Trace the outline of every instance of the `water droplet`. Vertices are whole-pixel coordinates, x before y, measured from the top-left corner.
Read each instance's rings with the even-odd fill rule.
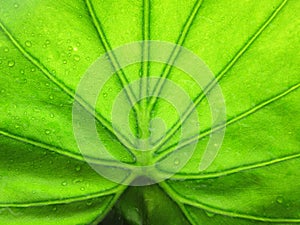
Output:
[[[31,47],[32,45],[31,41],[26,41],[25,43],[26,47]]]
[[[50,40],[46,40],[45,43],[47,45],[49,45],[51,43]]]
[[[18,8],[19,6],[16,2],[14,5],[14,8]]]
[[[86,189],[83,187],[81,187],[80,190],[83,191]]]
[[[45,130],[45,134],[48,135],[52,132],[49,130]]]
[[[52,112],[50,115],[51,118],[54,118],[54,114]]]
[[[67,61],[65,60],[64,59],[63,64],[67,64]]]
[[[13,67],[15,64],[15,62],[13,61],[9,61],[8,64],[9,67]]]
[[[214,213],[209,211],[205,211],[206,215],[209,217],[214,217],[216,215]]]
[[[175,159],[174,162],[175,165],[179,165],[180,162],[179,159]]]
[[[67,184],[67,182],[65,180],[63,183],[62,181],[62,186],[66,186]]]
[[[282,204],[284,200],[283,197],[279,196],[280,197],[277,197],[276,201],[278,202],[276,203]]]
[[[73,48],[74,51],[78,51],[78,48],[76,47]]]
[[[80,61],[80,56],[78,55],[74,55],[74,60],[76,61]]]
[[[50,94],[49,99],[53,100],[54,98],[52,94],[51,96]]]
[[[89,206],[91,206],[92,205],[92,201],[90,200],[88,201],[87,201],[86,205]]]
[[[53,207],[53,209],[51,210],[56,211],[57,209],[57,207]]]
[[[81,170],[81,166],[77,166],[76,169],[76,171],[80,171]]]
[[[107,97],[107,93],[103,93],[103,96],[106,97]]]
[[[21,74],[24,74],[24,70],[22,68],[20,71]]]
[[[34,68],[32,68],[31,71],[33,72],[37,69]]]
[[[7,52],[5,53],[9,52],[9,48],[5,47],[7,48],[4,48],[4,52]]]
[[[15,125],[16,130],[17,129],[20,128],[20,125]]]
[[[4,93],[6,91],[3,89],[2,88],[1,93]]]
[[[74,179],[73,182],[74,184],[78,184],[84,181],[83,180],[82,178],[76,178],[78,179]]]

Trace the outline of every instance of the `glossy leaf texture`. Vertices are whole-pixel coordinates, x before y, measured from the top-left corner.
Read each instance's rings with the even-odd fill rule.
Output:
[[[300,148],[299,114],[300,61],[299,48],[300,44],[299,25],[300,2],[296,0],[216,0],[168,0],[164,1],[150,0],[137,1],[127,0],[110,0],[54,1],[20,0],[12,1],[0,0],[0,208],[0,224],[96,224],[102,220],[123,193],[115,208],[118,215],[131,224],[185,224],[201,225],[220,224],[300,224]],[[149,187],[130,187],[124,192],[126,187],[108,180],[98,174],[84,161],[73,134],[72,119],[72,104],[78,100],[84,110],[90,110],[75,94],[77,86],[84,73],[97,58],[108,51],[128,43],[143,40],[155,40],[171,42],[185,47],[197,55],[209,66],[222,90],[226,104],[226,132],[222,145],[215,160],[205,171],[199,171],[199,164],[211,133],[216,132],[223,127],[211,127],[211,111],[206,97],[215,87],[214,83],[203,91],[192,78],[180,70],[154,62],[132,65],[114,74],[104,86],[96,106],[96,120],[100,138],[113,156],[125,163],[139,165],[127,134],[112,128],[111,109],[118,94],[126,85],[142,77],[152,76],[169,79],[185,91],[195,104],[200,122],[200,130],[191,130],[190,137],[182,143],[177,154],[171,154],[179,143],[181,123],[192,122],[188,115],[183,122],[171,105],[161,99],[152,97],[140,102],[128,120],[134,134],[146,137],[150,133],[157,150],[151,161],[169,160],[168,167],[157,168],[165,174],[180,164],[180,155],[191,143],[198,141],[196,150],[188,163],[168,180]],[[141,93],[173,93],[169,86],[160,81],[153,85],[142,83],[139,90],[133,90],[124,101],[128,105]],[[165,130],[155,129],[149,125],[149,119],[160,118],[165,124]],[[96,155],[87,155],[92,160],[110,166],[109,159]],[[135,179],[128,174],[128,180]],[[151,118],[140,117],[146,114]]]

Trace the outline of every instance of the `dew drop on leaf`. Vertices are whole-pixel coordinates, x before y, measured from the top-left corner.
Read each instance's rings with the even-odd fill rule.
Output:
[[[209,211],[205,211],[205,212],[208,217],[214,217],[215,215],[215,214]]]
[[[106,97],[107,97],[107,93],[103,93],[103,96]]]
[[[49,99],[53,100],[54,98],[52,94],[51,96],[50,94]]]
[[[57,207],[53,207],[52,210],[55,211],[57,210]]]
[[[92,204],[92,201],[87,201],[86,205],[89,206],[93,205]]]
[[[179,165],[180,162],[179,159],[175,159],[174,162],[175,165]]]
[[[80,61],[80,56],[78,55],[74,55],[74,60],[76,61]]]
[[[62,186],[66,186],[67,184],[67,182],[65,180],[63,183],[62,181]]]
[[[49,130],[45,130],[45,134],[48,135],[52,132]]]
[[[31,41],[26,41],[25,43],[26,47],[31,47],[32,45]]]
[[[86,189],[83,187],[81,187],[80,190],[83,191]]]
[[[278,202],[276,203],[282,204],[284,200],[283,197],[279,196],[280,197],[277,197],[276,201]]]
[[[5,53],[9,52],[9,48],[5,47],[7,48],[4,48],[4,52],[7,52]]]
[[[73,182],[75,184],[81,183],[83,180],[80,178],[76,178],[78,179],[74,179]]]
[[[77,166],[76,169],[77,172],[81,170],[81,167],[79,166]]]
[[[15,64],[15,62],[13,61],[9,61],[8,64],[9,67],[13,67]]]
[[[18,8],[19,6],[16,2],[14,5],[14,8]]]

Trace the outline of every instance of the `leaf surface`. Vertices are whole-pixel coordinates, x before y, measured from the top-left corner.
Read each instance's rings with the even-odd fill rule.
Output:
[[[189,49],[203,60],[215,75],[215,80],[204,89],[200,88],[194,79],[183,71],[161,63],[149,62],[138,63],[119,70],[106,82],[97,102],[95,116],[98,134],[110,153],[120,161],[132,165],[140,165],[136,150],[129,133],[119,124],[118,129],[114,129],[111,119],[114,102],[120,91],[129,84],[140,78],[149,77],[166,78],[185,91],[195,104],[200,123],[200,130],[190,129],[189,138],[180,143],[181,123],[193,123],[189,107],[180,116],[171,104],[155,96],[165,93],[177,93],[161,79],[154,84],[142,81],[138,89],[127,89],[124,104],[134,105],[128,122],[134,135],[145,138],[151,135],[151,143],[157,147],[149,162],[156,163],[166,159],[167,163],[157,168],[163,173],[169,173],[181,164],[180,159],[192,142],[198,141],[196,149],[188,163],[169,179],[156,186],[128,188],[114,209],[130,224],[164,224],[168,220],[176,224],[291,224],[300,223],[299,136],[299,85],[299,47],[300,3],[296,0],[237,1],[233,0],[181,1],[177,0],[111,1],[86,0],[82,1],[42,1],[32,0],[8,1],[0,0],[0,161],[0,224],[95,224],[101,221],[113,206],[126,188],[99,175],[85,162],[86,158],[103,165],[116,166],[105,155],[91,154],[83,157],[73,134],[72,119],[72,105],[77,101],[85,111],[93,113],[85,100],[75,95],[78,83],[92,63],[102,54],[127,43],[144,40],[157,40],[175,43]],[[226,103],[226,124],[212,127],[212,118],[207,97],[219,83]],[[199,164],[211,134],[219,131],[226,126],[226,134],[217,156],[207,170],[199,171]],[[164,122],[164,129],[153,128],[149,120],[159,118]],[[113,67],[118,67],[119,59],[112,54],[109,59]],[[133,104],[143,94],[152,97]],[[178,60],[176,48],[169,62]],[[141,60],[147,58],[147,50],[142,49]],[[94,145],[91,138],[89,145],[92,150]],[[129,182],[134,179],[127,173]],[[142,211],[136,213],[135,208]],[[185,119],[180,121],[182,115]]]

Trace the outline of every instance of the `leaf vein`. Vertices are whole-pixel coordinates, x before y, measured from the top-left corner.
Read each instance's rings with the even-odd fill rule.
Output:
[[[178,119],[175,123],[169,130],[163,139],[159,140],[155,148],[157,150],[167,142],[174,134],[180,128],[181,124],[185,122],[191,114],[193,111],[194,107],[197,107],[201,102],[209,91],[213,90],[212,89],[224,76],[235,64],[241,57],[244,54],[263,32],[269,24],[270,24],[283,8],[287,1],[288,0],[284,0],[280,5],[272,14],[263,24],[259,29],[242,47],[237,53],[227,64],[216,77],[216,79],[215,79],[205,87],[204,91],[197,96],[193,101],[193,102],[183,114],[182,118]]]
[[[149,102],[149,109],[147,110],[152,111],[153,107],[154,108],[158,98],[157,98],[162,90],[165,83],[165,77],[166,79],[169,75],[172,69],[172,64],[174,63],[178,56],[180,52],[181,47],[186,39],[187,36],[198,13],[203,1],[201,0],[197,0],[187,20],[184,25],[176,43],[176,47],[173,50],[168,61],[168,62],[164,68],[162,74],[160,78],[157,82],[154,89],[152,96]]]
[[[47,144],[40,141],[38,141],[31,139],[27,137],[21,136],[8,132],[9,131],[0,130],[0,135],[1,135],[20,142],[34,146],[48,151],[54,152],[63,156],[67,156],[68,157],[82,162],[86,162],[88,160],[89,163],[101,164],[102,165],[109,166],[113,166],[120,167],[120,164],[114,161],[102,159],[85,156],[84,157],[80,154],[77,154],[70,151],[66,149],[52,145]]]
[[[278,218],[264,217],[246,214],[235,212],[230,211],[218,208],[201,202],[196,200],[196,201],[185,196],[183,196],[178,192],[170,185],[165,182],[163,182],[159,185],[173,198],[177,199],[182,203],[188,205],[208,211],[213,212],[213,213],[227,216],[240,218],[252,220],[265,222],[284,223],[288,222],[289,223],[299,223],[300,219],[290,218]]]
[[[279,99],[280,99],[291,93],[296,90],[300,87],[300,83],[299,83],[289,88],[289,89],[283,92],[278,94],[272,98],[268,99],[261,103],[251,108],[235,117],[232,118],[225,123],[205,131],[204,132],[190,138],[185,141],[183,141],[181,145],[177,146],[177,150],[182,148],[194,142],[196,142],[202,139],[219,130],[229,126],[230,125],[253,114],[263,108]],[[172,145],[163,150],[161,154],[156,157],[157,161],[163,158],[167,155],[173,151],[173,149],[171,149],[177,145],[177,143],[176,143]]]
[[[241,172],[249,170],[256,169],[269,166],[275,164],[295,159],[300,158],[300,153],[296,153],[279,158],[266,161],[247,165],[226,170],[215,172],[203,174],[176,174],[171,178],[174,179],[183,179],[187,180],[200,179],[214,178]]]
[[[68,87],[61,81],[54,76],[43,64],[23,48],[0,20],[0,27],[4,32],[4,33],[18,50],[19,50],[21,54],[40,70],[47,78],[63,91],[63,92],[76,101],[89,113],[94,116],[94,110],[79,96],[74,94],[74,91],[72,90]],[[100,114],[96,112],[95,119],[100,123],[114,136],[118,139],[122,140],[121,143],[122,144],[127,148],[132,148],[133,145],[130,142],[126,137],[117,130],[113,128],[109,122]]]
[[[125,90],[125,92],[131,105],[136,113],[140,111],[135,103],[137,98],[136,97],[130,85],[129,87],[129,82],[115,55],[112,51],[112,49],[108,41],[104,31],[102,25],[97,16],[91,0],[86,0],[84,1],[88,9],[89,14],[91,18],[95,28],[98,34],[100,42],[101,42],[112,64],[113,68],[117,71],[116,73],[122,86]],[[125,88],[126,86],[129,88]]]
[[[107,190],[100,192],[96,192],[96,193],[79,196],[67,198],[49,200],[23,203],[0,203],[0,207],[4,208],[5,207],[23,208],[28,207],[35,207],[52,205],[63,204],[68,204],[76,202],[88,200],[97,198],[105,196],[114,195],[123,191],[127,188],[127,186],[117,185],[117,186]]]

